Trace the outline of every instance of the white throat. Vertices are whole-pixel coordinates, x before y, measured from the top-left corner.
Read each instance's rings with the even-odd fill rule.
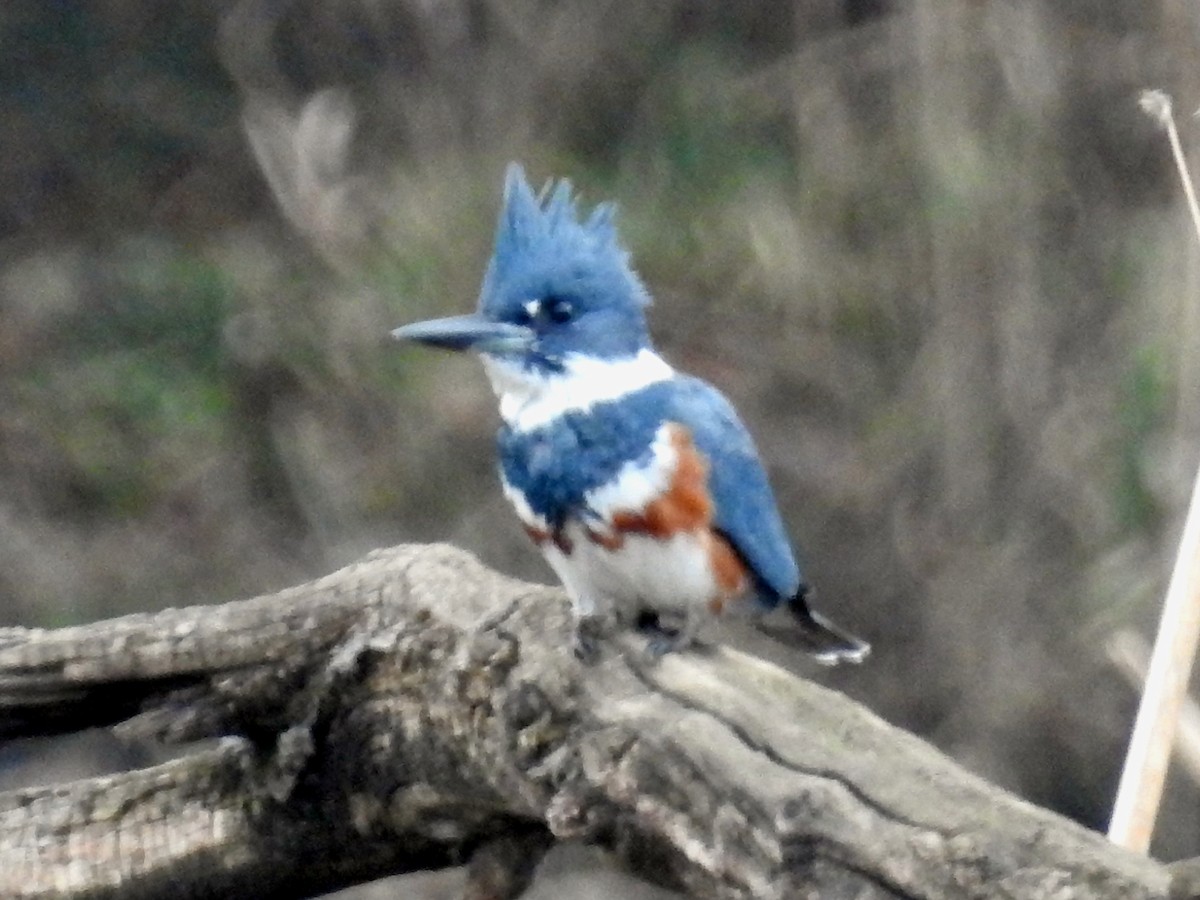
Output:
[[[613,360],[603,360],[572,353],[563,360],[563,371],[544,374],[528,370],[504,358],[482,355],[485,370],[500,401],[500,413],[505,422],[516,431],[529,431],[544,425],[566,413],[586,411],[597,403],[614,400],[674,376],[672,367],[650,349],[643,349],[634,356]]]

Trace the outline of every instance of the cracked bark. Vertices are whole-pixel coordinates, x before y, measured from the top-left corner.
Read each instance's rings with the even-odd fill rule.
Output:
[[[373,877],[473,861],[478,896],[514,895],[526,882],[534,860],[553,839],[579,837],[612,847],[636,874],[704,897],[939,898],[1167,898],[1169,870],[970,775],[930,747],[840,695],[730,649],[672,655],[656,665],[644,664],[633,636],[611,638],[600,665],[583,670],[569,653],[570,617],[560,591],[505,579],[454,548],[409,546],[382,551],[314,583],[243,602],[133,616],[60,631],[0,629],[0,734],[50,733],[109,722],[129,736],[179,742],[206,739],[174,762],[121,775],[0,794],[0,896],[18,898],[303,897]]]

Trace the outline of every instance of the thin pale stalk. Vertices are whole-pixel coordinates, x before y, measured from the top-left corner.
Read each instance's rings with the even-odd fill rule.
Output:
[[[1163,789],[1173,741],[1186,692],[1200,633],[1200,472],[1193,490],[1155,641],[1145,685],[1120,783],[1108,834],[1111,841],[1144,854],[1149,848]],[[1200,232],[1200,211],[1171,111],[1170,98],[1160,92],[1146,92],[1141,105],[1166,128],[1198,236]]]
[[[1133,689],[1140,693],[1144,688],[1151,655],[1151,645],[1141,635],[1131,630],[1122,630],[1111,636],[1106,645],[1106,651],[1109,659],[1125,678]],[[1184,699],[1173,744],[1173,761],[1181,765],[1195,784],[1200,785],[1200,706],[1189,696]]]
[[[1160,802],[1174,736],[1187,687],[1200,631],[1200,482],[1199,478],[1194,487],[1178,555],[1169,586],[1127,757],[1108,834],[1115,843],[1138,852],[1148,851]]]
[[[1167,134],[1177,168],[1180,174],[1194,229],[1200,240],[1200,209],[1188,166],[1175,123],[1173,118],[1169,118],[1167,124]]]

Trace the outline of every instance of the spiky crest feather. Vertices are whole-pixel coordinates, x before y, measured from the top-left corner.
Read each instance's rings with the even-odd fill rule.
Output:
[[[504,279],[510,270],[519,266],[528,267],[531,260],[550,257],[573,259],[590,267],[607,270],[628,280],[630,288],[628,295],[638,306],[646,307],[651,299],[629,264],[629,254],[621,244],[616,227],[616,205],[608,202],[597,204],[586,217],[581,217],[578,200],[569,179],[549,180],[538,194],[533,191],[521,166],[514,162],[506,170],[503,204],[498,223],[493,254],[485,278],[485,296],[489,287]]]
[[[535,195],[520,165],[512,162],[506,170],[503,210],[497,236],[497,246],[512,244],[527,247],[529,242],[547,238],[566,240],[587,238],[598,249],[614,250],[624,258],[628,255],[620,245],[615,225],[615,204],[608,202],[598,204],[586,219],[580,220],[578,202],[569,179],[548,180],[540,192]]]

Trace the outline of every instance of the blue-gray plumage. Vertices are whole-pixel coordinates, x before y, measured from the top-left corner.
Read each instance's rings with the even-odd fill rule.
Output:
[[[524,433],[502,425],[498,438],[502,475],[507,483],[522,492],[531,509],[555,528],[560,528],[572,517],[594,518],[598,512],[587,509],[586,494],[611,481],[630,460],[649,462],[655,437],[665,423],[676,422],[688,428],[697,447],[708,460],[708,489],[714,505],[714,526],[736,549],[752,573],[757,598],[768,609],[793,596],[801,589],[801,576],[762,466],[750,436],[730,403],[712,386],[691,376],[677,375],[616,400],[598,403],[587,412],[568,413],[541,427]]]
[[[484,276],[477,314],[412,324],[394,332],[395,336],[445,348],[478,352],[499,398],[502,423],[498,440],[503,487],[525,527],[565,586],[580,619],[580,650],[591,651],[584,626],[606,612],[661,628],[651,645],[658,651],[687,646],[701,610],[719,611],[738,595],[752,595],[767,609],[784,604],[793,614],[798,641],[821,662],[862,661],[869,646],[814,613],[765,473],[750,436],[731,405],[715,388],[696,378],[675,372],[651,347],[644,311],[650,300],[618,240],[612,205],[603,204],[582,220],[565,180],[535,196],[519,167],[510,166],[494,251]],[[662,615],[680,617],[680,629],[662,631]]]

